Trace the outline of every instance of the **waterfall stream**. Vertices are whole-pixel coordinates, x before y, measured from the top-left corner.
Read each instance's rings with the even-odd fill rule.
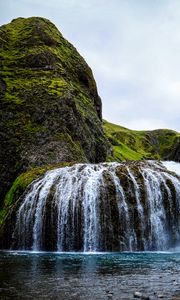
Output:
[[[18,249],[67,251],[127,251],[150,250],[165,250],[180,243],[180,176],[180,164],[172,162],[158,162],[151,161],[147,162],[112,163],[90,164],[78,164],[73,166],[56,169],[49,171],[42,177],[33,182],[28,188],[25,195],[18,208],[12,238],[11,248]]]

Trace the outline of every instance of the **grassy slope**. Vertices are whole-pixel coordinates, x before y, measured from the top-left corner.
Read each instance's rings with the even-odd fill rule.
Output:
[[[153,159],[167,159],[175,144],[180,137],[180,133],[170,130],[166,129],[162,129],[150,131],[141,131],[131,130],[121,126],[110,123],[106,121],[103,121],[104,130],[109,140],[112,145],[114,153],[113,157],[109,157],[109,160],[114,160],[118,161],[127,160]]]

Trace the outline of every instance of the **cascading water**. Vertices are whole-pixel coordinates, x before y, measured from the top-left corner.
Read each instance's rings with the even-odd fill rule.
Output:
[[[180,242],[180,177],[171,171],[180,171],[180,163],[160,163],[151,161],[147,162],[140,162],[90,164],[81,164],[49,171],[41,178],[32,183],[29,187],[23,200],[19,205],[12,237],[11,247],[17,249],[68,251],[111,251],[164,250]]]

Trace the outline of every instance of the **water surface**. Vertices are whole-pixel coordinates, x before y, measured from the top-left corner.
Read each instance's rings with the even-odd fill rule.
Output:
[[[153,299],[158,299],[158,296],[163,295],[165,299],[180,299],[180,252],[171,252],[121,253],[94,253],[90,254],[78,253],[52,253],[14,252],[0,251],[0,299],[58,299],[67,300],[71,299],[76,300],[81,299],[85,300],[92,299],[134,299],[134,292],[141,292]]]

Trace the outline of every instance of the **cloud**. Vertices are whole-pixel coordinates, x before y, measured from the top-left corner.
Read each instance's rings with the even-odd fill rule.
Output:
[[[103,103],[103,114],[106,119],[134,129],[150,129],[166,127],[180,131],[179,113],[180,109],[180,59],[180,0],[156,0],[152,1],[144,0],[114,0],[110,1],[104,0],[76,0],[62,1],[54,0],[49,1],[37,0],[7,0],[0,3],[0,17],[2,23],[8,22],[13,18],[20,16],[40,15],[52,20],[61,31],[65,37],[73,43],[92,68]]]

